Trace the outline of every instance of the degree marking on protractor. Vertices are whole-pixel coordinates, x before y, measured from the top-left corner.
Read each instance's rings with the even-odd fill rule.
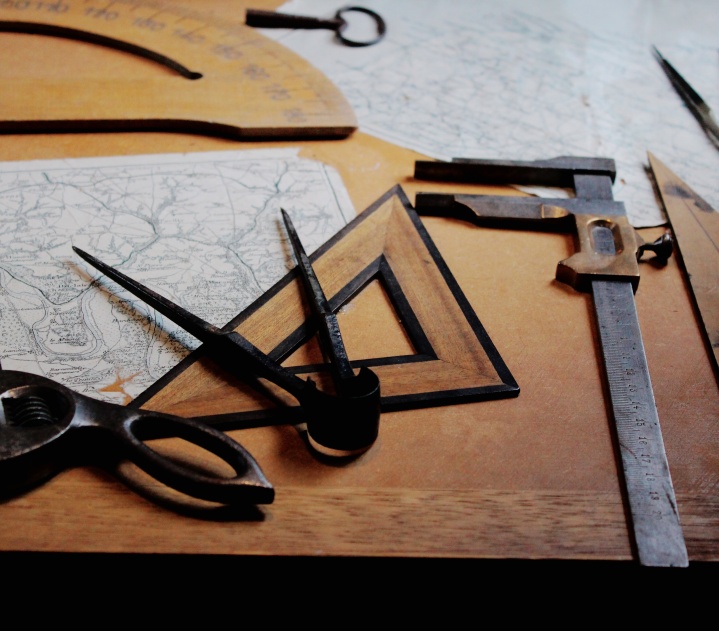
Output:
[[[174,123],[196,123],[211,133],[233,136],[262,137],[346,137],[358,128],[354,113],[339,89],[323,74],[299,56],[242,23],[245,8],[237,7],[236,18],[210,13],[210,9],[223,6],[213,2],[206,5],[207,13],[178,4],[139,0],[117,0],[111,3],[92,0],[61,0],[46,2],[13,0],[0,3],[0,20],[48,24],[86,31],[153,50],[204,76],[196,81],[180,81],[159,69],[157,79],[147,79],[142,94],[128,77],[114,88],[110,77],[94,91],[95,101],[84,102],[68,114],[68,99],[62,99],[60,93],[64,89],[74,95],[88,89],[81,77],[56,77],[49,68],[47,78],[42,81],[46,97],[34,103],[26,96],[10,96],[0,108],[0,121],[4,132],[23,131],[22,124],[31,121],[95,122],[99,119],[111,121],[142,121],[148,128],[158,121]],[[110,89],[115,95],[126,94],[131,107],[115,105],[110,95],[104,96]],[[28,92],[32,86],[19,82],[17,92]]]

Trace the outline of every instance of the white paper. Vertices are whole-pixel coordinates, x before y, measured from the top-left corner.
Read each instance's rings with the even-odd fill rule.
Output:
[[[0,163],[0,358],[3,369],[24,371],[49,377],[87,396],[126,405],[198,346],[197,340],[107,278],[72,251],[75,245],[216,326],[224,326],[295,266],[285,235],[280,206],[290,214],[307,251],[314,251],[356,215],[338,173],[321,163],[299,158],[295,149],[236,151]]]
[[[648,150],[673,169],[712,206],[719,209],[719,154],[669,83],[651,50],[654,45],[719,113],[719,3],[714,0],[604,0],[598,3],[587,0],[448,0],[368,0],[360,5],[377,11],[387,22],[387,37],[376,45],[354,49],[338,43],[330,31],[261,30],[316,65],[341,89],[357,114],[360,130],[437,159],[462,158],[532,160],[567,155],[614,158],[617,168],[614,197],[625,204],[631,221],[637,228],[665,222],[646,171]],[[333,0],[294,0],[283,5],[281,11],[330,18],[344,3]]]

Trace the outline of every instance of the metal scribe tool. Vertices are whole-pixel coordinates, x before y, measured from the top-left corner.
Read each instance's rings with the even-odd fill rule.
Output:
[[[557,264],[556,279],[592,294],[622,465],[637,553],[641,565],[687,567],[688,557],[662,435],[634,299],[639,280],[638,260],[645,249],[653,249],[641,241],[628,221],[623,203],[612,200],[612,185],[615,175],[614,160],[564,157],[539,162],[503,162],[487,160],[456,160],[448,163],[416,161],[415,172],[416,179],[438,179],[482,183],[542,184],[549,186],[564,186],[571,181],[577,197],[566,199],[502,196],[417,193],[416,208],[420,215],[446,216],[469,220],[479,225],[514,226],[575,232],[580,251]],[[668,257],[665,240],[657,249],[657,256]]]
[[[178,325],[206,345],[208,354],[227,370],[243,379],[266,379],[292,395],[299,403],[304,414],[311,445],[322,454],[340,457],[359,454],[371,447],[378,435],[380,411],[379,383],[372,371],[364,367],[360,371],[351,395],[343,395],[320,390],[311,379],[302,379],[264,353],[236,331],[224,331],[207,322],[78,248],[72,247],[75,252],[94,267]]]
[[[378,410],[380,403],[380,382],[376,375],[368,368],[362,367],[358,375],[354,373],[343,342],[336,315],[332,310],[291,220],[286,211],[281,209],[283,220],[298,263],[298,269],[310,304],[315,322],[318,328],[320,345],[328,365],[333,382],[339,397],[356,401],[375,401]],[[315,443],[313,436],[308,431],[308,437],[317,451],[324,452],[322,446]]]
[[[713,115],[709,106],[699,94],[673,66],[661,54],[655,46],[653,49],[654,55],[670,81],[674,88],[713,144],[719,149],[719,125]]]

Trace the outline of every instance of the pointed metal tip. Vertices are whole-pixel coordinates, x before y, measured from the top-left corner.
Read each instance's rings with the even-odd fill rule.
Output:
[[[92,262],[94,258],[89,254],[76,246],[72,246],[73,251],[86,261],[92,263]]]
[[[660,52],[654,45],[653,50],[654,56],[657,61],[662,67],[664,71],[668,74],[673,82],[672,75],[678,75],[677,71],[671,64]]]
[[[94,267],[99,270],[106,273],[109,268],[107,265],[95,257],[79,248],[76,246],[72,246],[73,251],[76,253],[87,262]]]
[[[294,251],[297,258],[300,258],[303,253],[306,257],[306,253],[300,239],[296,229],[289,215],[285,210],[281,208],[284,223]]]
[[[73,245],[72,248],[77,254],[84,258],[88,257],[90,258],[94,258],[94,257],[85,251],[78,247]]]
[[[282,208],[280,208],[282,215],[283,220],[286,227],[290,232],[296,232],[294,228],[294,226],[288,213]]]

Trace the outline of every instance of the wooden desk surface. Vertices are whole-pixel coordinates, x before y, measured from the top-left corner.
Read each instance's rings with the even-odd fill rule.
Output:
[[[258,460],[277,491],[274,503],[232,518],[200,505],[172,511],[144,497],[100,469],[81,468],[65,471],[40,488],[0,503],[0,551],[150,553],[211,555],[511,559],[633,560],[632,550],[589,295],[579,294],[553,280],[556,263],[573,253],[572,238],[566,235],[477,228],[454,220],[424,218],[429,233],[521,388],[519,398],[384,414],[378,443],[366,455],[344,467],[329,466],[315,461],[292,426],[231,432]],[[636,300],[666,448],[691,563],[719,561],[719,389],[677,261],[673,257],[663,269],[644,262]],[[414,160],[428,158],[357,132],[344,140],[279,143],[301,148],[301,155],[329,163],[339,171],[359,212],[393,186],[400,183],[413,201],[417,191],[491,190],[413,180]],[[246,149],[278,145],[160,132],[0,136],[0,160],[11,160]],[[342,324],[350,354],[381,352],[382,338],[398,332],[381,294],[371,291],[344,310]],[[147,489],[173,503],[176,499],[146,479]],[[642,230],[645,240],[653,239],[663,231]]]

